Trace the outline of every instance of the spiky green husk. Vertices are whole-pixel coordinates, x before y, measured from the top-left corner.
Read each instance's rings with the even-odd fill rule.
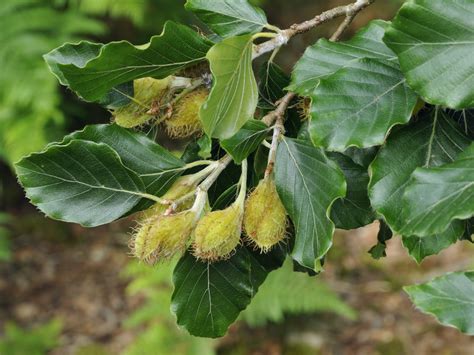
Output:
[[[133,254],[138,258],[148,264],[155,265],[158,261],[170,259],[177,254],[182,254],[185,250],[195,224],[196,214],[190,210],[172,215],[160,215],[155,218],[147,219],[143,223],[137,230],[133,237],[131,246]]]
[[[286,211],[278,195],[274,181],[270,177],[260,181],[258,185],[255,189],[249,196],[246,201],[243,223],[245,232],[249,241],[263,252],[266,252],[285,238],[286,224],[287,222]]]
[[[128,104],[113,111],[113,113],[115,122],[120,126],[126,128],[133,128],[144,124],[153,118],[152,114],[147,113],[166,91],[168,88],[170,81],[170,77],[160,80],[149,78],[143,78],[134,80],[134,100]]]
[[[182,97],[174,106],[172,115],[163,122],[167,133],[170,137],[177,138],[184,138],[196,134],[200,134],[202,131],[202,124],[199,115],[199,111],[202,105],[206,100],[209,93],[206,88],[199,88]]]
[[[193,246],[194,254],[197,258],[212,262],[222,260],[230,257],[240,242],[242,218],[242,209],[235,204],[223,210],[214,211],[207,214],[199,221],[195,230],[195,238]]]

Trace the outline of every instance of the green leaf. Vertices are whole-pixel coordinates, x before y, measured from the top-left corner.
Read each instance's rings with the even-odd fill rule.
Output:
[[[411,180],[406,188],[403,201],[404,205],[403,216],[405,217],[403,225],[399,231],[403,234],[414,234],[422,236],[444,232],[453,220],[458,219],[464,220],[474,216],[474,143],[473,143],[451,163],[432,168],[417,168],[413,174]]]
[[[203,136],[196,141],[196,142],[199,147],[198,155],[199,157],[204,159],[208,159],[212,156],[211,151],[212,153],[212,140],[209,136],[205,135],[203,135]]]
[[[251,36],[246,35],[226,39],[214,45],[209,51],[207,55],[214,79],[214,83],[207,101],[203,104],[200,110],[200,115],[205,132],[213,138],[226,139],[234,135],[247,121],[253,117],[258,101],[258,88],[252,68],[252,50],[253,44]]]
[[[430,314],[434,316],[444,325],[456,327],[461,331],[470,335],[474,335],[474,272],[461,272],[449,273],[424,284],[409,286],[404,288],[413,302],[422,312]]]
[[[183,171],[184,162],[174,156],[168,151],[141,133],[126,129],[114,124],[87,125],[82,131],[75,132],[65,137],[62,143],[65,144],[73,140],[80,140],[89,141],[97,143],[104,143],[116,151],[124,165],[136,173],[144,183],[146,192],[153,195],[160,196],[166,192],[171,185]]]
[[[423,113],[418,121],[391,134],[370,167],[371,180],[369,187],[369,195],[373,208],[384,217],[388,224],[395,230],[399,230],[404,222],[401,218],[403,203],[402,197],[412,174],[418,166],[438,166],[452,161],[469,144],[469,140],[464,136],[455,123],[449,116],[441,111],[434,110]]]
[[[375,214],[371,207],[368,195],[367,187],[369,180],[367,169],[362,166],[355,163],[348,157],[340,153],[327,153],[329,158],[338,164],[344,174],[345,179],[347,183],[347,192],[345,198],[336,200],[332,207],[330,216],[336,227],[347,230],[362,227],[371,223],[375,220]]]
[[[185,5],[185,8],[193,12],[213,31],[220,36],[225,37],[229,37],[244,34],[260,32],[267,23],[265,13],[260,9],[249,4],[247,0],[216,0],[212,1],[206,0],[188,0]]]
[[[374,147],[363,149],[362,149],[351,147],[346,150],[343,154],[351,158],[353,162],[361,166],[366,167],[368,168],[375,158],[377,153],[378,153],[379,147]]]
[[[113,88],[108,92],[106,94],[98,103],[102,106],[111,109],[115,109],[126,105],[130,103],[135,94],[134,91],[134,81],[130,81],[125,83],[120,84]]]
[[[78,140],[74,140],[65,145],[52,145],[44,152],[36,153],[26,157],[16,164],[16,170],[20,182],[25,189],[27,197],[43,212],[49,217],[61,221],[77,223],[87,227],[92,227],[112,222],[121,217],[133,208],[143,196],[144,186],[139,176],[124,166],[116,152],[107,145]]]
[[[182,326],[192,335],[204,337],[219,337],[225,334],[230,324],[234,322],[241,311],[246,308],[269,272],[281,266],[285,257],[276,250],[265,256],[260,256],[249,251],[241,246],[229,260],[213,263],[202,262],[196,259],[189,253],[182,257],[175,269],[173,275],[173,281],[175,288],[172,298],[172,311],[176,314],[178,324]]]
[[[275,108],[275,102],[282,98],[286,93],[284,89],[289,83],[289,78],[283,70],[276,64],[272,62],[266,62],[261,68],[259,74],[259,88],[260,98],[259,107],[263,109],[271,110]]]
[[[99,55],[101,50],[104,45],[87,41],[82,41],[73,45],[69,44],[65,44],[51,51],[43,56],[51,71],[57,78],[60,83],[65,86],[69,84],[61,69],[60,65],[66,65],[70,64],[79,67],[85,67],[88,61],[92,60]]]
[[[346,67],[326,78],[321,80],[319,85],[311,96],[313,103],[309,129],[312,141],[315,145],[324,147],[332,151],[343,151],[352,146],[363,148],[379,145],[383,143],[389,131],[394,125],[407,123],[410,119],[418,97],[406,84],[404,77],[395,64],[385,61],[373,59],[360,59],[351,63],[351,67]]]
[[[402,238],[403,244],[413,258],[419,263],[426,257],[437,254],[451,245],[457,242],[459,238],[463,235],[465,224],[461,221],[455,221],[449,225],[448,230],[442,233],[423,237],[415,236],[403,236]]]
[[[46,59],[51,69],[56,75],[62,84],[66,84],[80,96],[87,101],[100,101],[113,88],[120,84],[144,77],[164,78],[182,69],[203,61],[212,43],[201,36],[188,27],[171,22],[167,22],[161,35],[152,37],[148,45],[135,46],[126,41],[113,42],[100,47],[100,51],[97,54],[98,46],[83,42],[76,44],[65,44],[46,55]]]
[[[429,103],[460,109],[474,106],[474,62],[471,57],[474,50],[474,3],[470,0],[444,0],[440,1],[420,0],[414,0],[404,4],[395,18],[391,27],[387,30],[384,41],[398,56],[402,70],[410,86]]]
[[[237,164],[239,164],[258,148],[259,146],[266,137],[271,129],[261,121],[251,119],[245,123],[245,124],[233,137],[221,141],[221,145],[232,157]]]
[[[379,220],[379,231],[377,235],[377,244],[370,249],[369,252],[373,258],[377,260],[383,257],[386,257],[386,242],[392,238],[393,236],[392,230],[390,228],[383,220]]]
[[[380,20],[373,20],[369,25],[362,29],[350,40],[346,42],[332,42],[325,39],[320,39],[317,43],[312,46],[307,48],[304,54],[295,67],[292,73],[291,84],[288,89],[302,95],[310,95],[318,85],[320,80],[333,74],[340,69],[346,67],[351,66],[353,62],[363,58],[370,58],[390,60],[396,60],[396,56],[382,41],[385,31],[390,23]]]
[[[284,138],[279,145],[277,152],[277,156],[275,168],[275,180],[278,192],[283,203],[295,226],[296,231],[295,244],[291,256],[300,264],[311,269],[315,269],[315,261],[322,258],[327,252],[332,244],[332,237],[334,230],[334,225],[329,218],[331,206],[336,199],[346,196],[346,185],[343,174],[335,163],[328,159],[321,149],[313,147],[305,142],[292,139]]]

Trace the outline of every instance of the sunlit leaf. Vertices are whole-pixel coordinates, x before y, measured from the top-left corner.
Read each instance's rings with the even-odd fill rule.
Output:
[[[214,78],[214,83],[210,95],[201,108],[200,115],[205,132],[213,138],[226,139],[234,135],[247,121],[253,117],[258,101],[258,88],[252,68],[252,41],[251,36],[245,35],[226,39],[213,46],[207,55]]]

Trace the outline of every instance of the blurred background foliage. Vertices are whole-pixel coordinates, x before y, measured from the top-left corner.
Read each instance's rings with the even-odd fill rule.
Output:
[[[36,265],[22,261],[37,258],[46,258],[46,262],[62,264],[32,244],[31,235],[40,245],[50,243],[61,248],[60,253],[66,253],[84,243],[84,250],[89,250],[90,236],[81,229],[42,219],[26,202],[11,171],[12,164],[25,154],[42,149],[46,143],[60,139],[65,134],[89,124],[108,121],[110,116],[106,110],[81,101],[59,85],[44,63],[42,55],[65,42],[73,42],[85,39],[104,43],[108,41],[126,39],[136,44],[145,43],[152,35],[159,34],[166,20],[185,22],[194,27],[199,23],[183,10],[184,0],[1,0],[0,5],[0,112],[0,238],[0,354],[17,355],[30,354],[63,353],[61,346],[65,341],[61,334],[74,332],[68,326],[68,320],[57,319],[54,310],[44,310],[47,315],[54,314],[49,320],[13,323],[1,318],[2,314],[16,314],[11,309],[2,312],[1,308],[15,301],[8,284],[2,283],[1,272],[14,277],[30,267],[34,270],[33,278],[37,278]],[[170,311],[172,263],[151,268],[126,259],[113,274],[103,274],[127,284],[122,297],[140,301],[127,316],[119,321],[120,332],[133,334],[120,353],[128,355],[176,354],[203,355],[219,353],[226,354],[246,354],[245,342],[238,338],[239,346],[234,348],[236,336],[232,334],[221,341],[194,338],[178,328]],[[272,273],[246,311],[242,313],[239,324],[251,334],[267,327],[277,327],[276,335],[286,331],[281,324],[291,316],[316,313],[329,315],[330,319],[343,319],[345,323],[357,319],[358,315],[331,287],[319,278],[312,278],[302,273],[294,273],[291,263],[287,262],[281,269]],[[264,7],[270,21],[283,28],[324,10],[350,1],[264,0],[252,0],[254,4]],[[281,65],[288,71],[306,47],[320,36],[329,34],[338,26],[337,21],[295,39],[282,53],[279,59]],[[377,1],[370,10],[360,14],[346,35],[347,37],[372,18],[390,19],[403,0]],[[112,353],[97,336],[97,341],[75,347],[71,353],[78,355],[106,355]],[[122,256],[126,251],[126,242],[118,246],[107,241],[106,251],[118,249],[117,253]],[[361,277],[350,262],[342,277],[354,274],[357,281]],[[350,257],[332,254],[333,263],[345,263]],[[96,237],[114,234],[108,229],[90,232]],[[85,260],[100,258],[92,251],[85,254]],[[35,289],[25,289],[36,299]],[[6,289],[9,294],[8,301],[1,295]],[[292,353],[303,354],[315,353],[311,350]],[[54,294],[55,299],[63,296]]]

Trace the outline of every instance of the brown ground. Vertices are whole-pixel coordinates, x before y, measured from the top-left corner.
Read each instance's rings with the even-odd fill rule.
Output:
[[[290,317],[284,326],[273,325],[266,328],[251,330],[241,326],[233,327],[229,336],[221,341],[220,353],[227,354],[391,354],[474,354],[474,338],[460,334],[457,330],[440,326],[434,319],[415,310],[401,289],[401,285],[423,281],[447,271],[462,270],[473,266],[472,253],[474,248],[467,244],[459,244],[437,257],[429,259],[420,267],[407,257],[397,238],[389,243],[388,258],[378,262],[372,260],[366,252],[375,240],[376,225],[362,230],[335,235],[336,244],[328,259],[325,272],[322,276],[360,315],[356,322],[329,315]],[[0,266],[0,330],[4,321],[11,320],[25,326],[39,324],[56,317],[63,321],[64,327],[60,347],[52,354],[74,354],[75,350],[85,344],[100,343],[116,354],[134,339],[133,331],[123,329],[121,323],[140,302],[139,298],[126,298],[124,292],[126,281],[120,275],[127,262],[127,222],[93,230],[88,230],[47,220],[36,214],[26,214],[17,218],[13,262]]]

